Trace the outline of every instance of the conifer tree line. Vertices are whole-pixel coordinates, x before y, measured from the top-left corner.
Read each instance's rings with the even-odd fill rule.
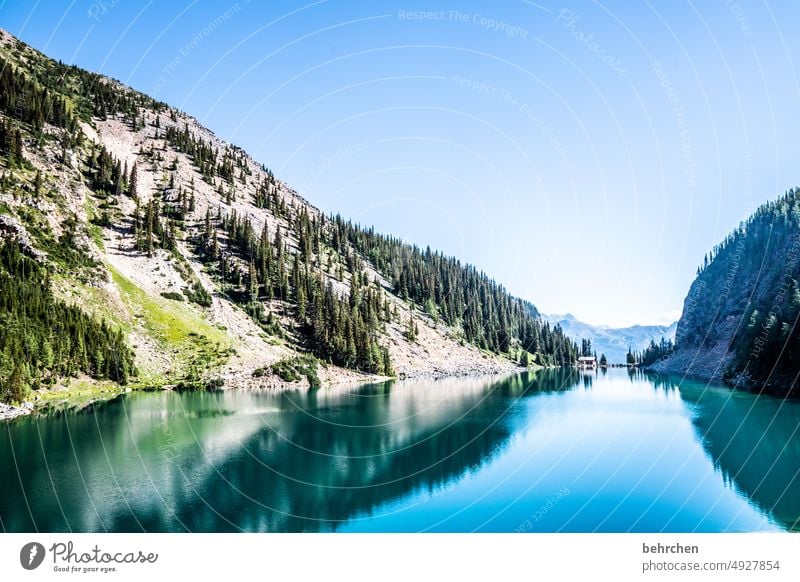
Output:
[[[22,133],[19,129],[7,125],[3,119],[0,119],[0,155],[6,158],[8,167],[21,167],[24,161],[24,157]]]
[[[169,181],[162,186],[160,197],[154,196],[142,207],[138,193],[137,164],[134,164],[129,174],[127,163],[123,166],[105,147],[93,143],[84,166],[84,172],[87,186],[100,198],[105,201],[101,206],[104,210],[100,223],[104,226],[110,226],[112,222],[107,210],[117,203],[116,199],[123,194],[132,198],[137,203],[132,222],[134,239],[134,248],[151,256],[155,250],[160,248],[169,251],[175,251],[177,247],[177,233],[187,214],[194,211],[195,205],[194,188],[190,192],[179,185],[176,189],[174,173],[170,174]]]
[[[388,373],[392,370],[387,348],[380,344],[380,334],[386,323],[400,318],[380,286],[366,275],[362,253],[373,259],[380,257],[373,246],[381,242],[389,254],[396,253],[400,275],[395,277],[394,291],[404,298],[426,308],[430,314],[450,325],[463,325],[465,340],[497,353],[517,354],[517,349],[533,355],[535,363],[545,365],[568,365],[575,362],[579,349],[561,330],[541,321],[530,303],[511,297],[505,290],[472,267],[461,267],[459,261],[428,251],[427,258],[413,247],[353,226],[340,219],[311,216],[306,208],[285,210],[290,229],[297,242],[296,252],[291,252],[281,227],[270,233],[266,225],[257,234],[249,218],[218,209],[214,218],[208,210],[198,248],[205,260],[215,263],[217,272],[228,285],[227,293],[248,305],[258,318],[264,316],[259,301],[281,299],[294,304],[298,318],[309,339],[309,347],[320,357],[337,364],[372,372]],[[342,262],[350,276],[350,288],[346,300],[334,292],[330,277],[344,281]],[[406,338],[415,342],[419,328],[412,315],[407,324]],[[447,293],[438,278],[448,282]],[[235,255],[227,255],[223,249],[228,247]],[[327,251],[327,261],[323,260],[323,251]],[[376,239],[367,244],[368,236]]]
[[[147,109],[159,112],[170,109],[165,104],[108,80],[101,75],[48,59],[39,59],[34,66],[29,67],[23,72],[5,58],[0,57],[0,110],[10,119],[29,125],[34,137],[40,137],[45,123],[65,130],[73,147],[81,135],[77,120],[89,121],[93,118],[105,119],[110,115],[123,114],[133,128],[138,129],[143,125],[142,110]],[[68,99],[74,104],[73,108]]]
[[[248,305],[248,310],[259,319],[264,317],[261,301],[280,299],[294,304],[302,328],[309,339],[308,344],[316,355],[339,365],[387,374],[392,370],[388,349],[380,343],[381,332],[387,322],[400,319],[379,285],[366,275],[362,253],[387,269],[395,271],[393,291],[405,299],[424,307],[430,315],[450,325],[461,325],[466,341],[497,353],[533,355],[534,362],[541,365],[569,365],[575,362],[579,348],[560,329],[541,321],[531,303],[512,297],[501,287],[471,266],[464,267],[456,260],[428,251],[425,256],[416,248],[353,226],[338,218],[312,217],[307,210],[284,207],[283,211],[297,243],[296,253],[291,251],[280,226],[271,234],[265,224],[260,233],[256,232],[249,217],[241,217],[234,211],[207,211],[204,230],[198,241],[198,252],[208,262],[213,263],[229,295]],[[341,298],[334,292],[330,277],[344,281],[344,269],[351,274],[348,298]],[[419,332],[413,314],[407,323],[406,339],[414,342]],[[380,263],[380,244],[388,256],[396,255],[395,262]],[[271,196],[273,206],[280,207],[279,196]],[[327,251],[327,262],[321,258]]]
[[[18,402],[25,398],[30,390],[52,385],[59,379],[83,373],[97,379],[109,379],[124,385],[136,373],[133,354],[127,345],[123,332],[88,315],[79,308],[56,299],[52,293],[47,271],[52,265],[36,262],[42,260],[28,257],[16,242],[0,240],[0,400]],[[115,86],[98,75],[43,59],[23,72],[0,56],[0,153],[7,169],[19,168],[26,164],[23,155],[23,139],[27,137],[29,147],[40,147],[45,124],[64,130],[61,136],[63,163],[68,148],[74,148],[84,137],[77,123],[78,117],[87,120],[113,112],[130,112],[133,118],[144,104],[156,105],[152,100]],[[101,200],[128,190],[128,172],[104,147],[93,145],[83,161],[82,169],[88,186]],[[49,260],[62,261],[69,268],[94,263],[73,244],[75,222],[67,219],[61,239],[48,242]],[[45,179],[41,171],[36,170],[31,188],[36,195],[42,194]],[[73,109],[68,103],[65,94],[78,106]],[[8,179],[4,173],[2,186],[5,190]],[[131,178],[135,190],[135,174]],[[103,220],[109,220],[105,210]]]
[[[662,337],[658,343],[651,339],[650,343],[643,351],[633,351],[630,347],[626,356],[626,364],[633,365],[649,366],[663,359],[672,353],[674,349],[674,344],[672,341]]]
[[[186,126],[182,131],[173,126],[168,126],[165,131],[164,138],[177,152],[185,153],[194,163],[204,181],[213,184],[218,171],[218,151],[210,144],[201,139],[195,138]]]
[[[171,125],[165,129],[164,139],[175,151],[185,153],[192,161],[204,181],[217,187],[218,192],[228,205],[236,199],[238,182],[245,186],[252,173],[247,162],[247,156],[240,148],[229,146],[221,157],[217,149],[201,138],[196,137],[186,126],[181,130]],[[287,217],[288,209],[284,201],[277,193],[277,182],[271,170],[262,166],[265,176],[258,182],[252,202],[256,207],[270,210],[277,216]]]
[[[45,122],[68,131],[75,131],[75,118],[68,113],[68,109],[64,97],[56,92],[50,91],[19,71],[5,59],[0,56],[0,110],[10,116],[30,125],[35,132],[39,132],[43,129]]]
[[[797,372],[800,368],[800,237],[800,189],[794,187],[776,200],[765,204],[715,247],[698,270],[698,275],[690,290],[678,330],[676,348],[694,348],[706,342],[716,341],[724,319],[736,322],[733,336],[729,341],[729,364],[724,375],[726,379],[759,389],[785,394],[791,391],[797,392]]]
[[[0,57],[0,86],[4,88],[11,87],[15,96],[22,96],[22,101],[30,104],[24,106],[29,112],[24,120],[35,128],[42,126],[36,124],[37,118],[58,127],[65,128],[72,134],[76,129],[76,121],[63,97],[68,96],[76,105],[74,113],[82,120],[89,121],[94,117],[104,119],[108,116],[121,113],[128,117],[132,123],[139,118],[140,109],[144,108],[159,112],[169,109],[167,105],[141,93],[134,91],[106,78],[102,75],[46,58],[38,59],[34,66],[27,67],[23,74],[13,64]],[[0,96],[0,104],[5,103]]]
[[[108,379],[124,384],[135,374],[134,358],[121,331],[91,317],[78,308],[57,300],[51,292],[45,268],[26,255],[17,243],[0,241],[0,401],[21,402],[30,390],[50,385],[59,378],[84,373],[98,379]]]
[[[104,146],[93,143],[85,164],[84,175],[87,180],[87,186],[97,194],[105,195],[114,194],[118,195],[126,192],[129,179],[127,170]]]
[[[234,210],[217,218],[207,212],[204,230],[198,240],[198,251],[205,261],[213,264],[228,296],[248,306],[248,311],[262,323],[268,323],[263,308],[263,302],[278,299],[289,302],[294,306],[300,328],[307,340],[307,347],[321,359],[345,367],[386,375],[394,375],[388,349],[380,340],[384,324],[396,316],[382,290],[363,273],[356,271],[351,275],[349,292],[346,298],[335,292],[332,282],[321,272],[317,258],[320,252],[318,223],[303,209],[297,216],[292,228],[299,236],[298,252],[291,252],[280,227],[272,234],[265,223],[258,235],[249,217],[239,216]],[[224,235],[225,246],[221,245],[218,227]]]
[[[137,204],[134,214],[133,224],[134,244],[135,249],[152,256],[155,250],[160,248],[169,251],[175,251],[177,247],[177,240],[175,220],[169,216],[162,216],[162,208],[168,208],[162,205],[155,199],[151,198],[142,211],[137,199]]]
[[[264,168],[267,177],[259,182],[254,199],[254,203],[256,207],[270,209],[276,214],[285,214],[285,207],[281,213],[280,204],[280,198],[277,192],[277,183],[271,170]]]
[[[536,363],[546,365],[572,365],[577,359],[578,347],[557,325],[553,326],[539,318],[537,310],[531,303],[512,296],[500,285],[472,265],[463,265],[458,259],[403,243],[394,237],[378,234],[371,228],[365,229],[346,221],[337,215],[330,220],[330,246],[340,254],[349,254],[349,246],[369,260],[384,277],[391,281],[393,291],[403,299],[408,299],[421,306],[434,318],[461,329],[466,341],[496,353],[509,353],[519,347],[535,356]]]

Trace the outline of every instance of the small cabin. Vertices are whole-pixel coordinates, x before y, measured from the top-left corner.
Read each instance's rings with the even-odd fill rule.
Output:
[[[593,369],[597,367],[597,362],[595,356],[582,356],[578,358],[578,367],[584,369]]]

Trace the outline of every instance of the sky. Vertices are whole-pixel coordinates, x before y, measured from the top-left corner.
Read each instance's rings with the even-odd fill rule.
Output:
[[[714,2],[441,2],[407,1],[166,2],[122,0],[19,2],[0,0],[0,26],[53,58],[106,74],[191,114],[224,139],[241,146],[319,208],[473,263],[518,295],[530,300],[544,313],[571,313],[585,322],[615,326],[674,322],[703,255],[760,205],[800,183],[796,136],[800,134],[800,41],[794,29],[800,20],[800,3],[719,0]]]

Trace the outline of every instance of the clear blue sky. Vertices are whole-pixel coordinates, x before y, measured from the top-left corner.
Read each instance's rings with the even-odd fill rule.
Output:
[[[611,324],[650,323],[676,315],[703,254],[763,202],[800,183],[800,151],[795,144],[800,124],[799,2],[534,3],[525,1],[487,2],[137,2],[130,0],[0,2],[0,26],[57,59],[107,74],[193,114],[222,137],[242,146],[318,206],[423,245],[427,244],[475,264],[547,313],[571,312],[587,322]]]

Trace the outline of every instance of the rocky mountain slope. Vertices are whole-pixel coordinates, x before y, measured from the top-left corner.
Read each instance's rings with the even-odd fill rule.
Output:
[[[705,257],[686,298],[682,315],[677,326],[675,351],[668,359],[653,366],[654,371],[682,373],[708,379],[723,380],[737,386],[784,395],[797,393],[797,379],[800,372],[800,285],[800,190],[794,189],[775,201],[763,205]]]
[[[124,381],[141,386],[181,384],[253,386],[283,385],[297,379],[317,385],[385,376],[440,376],[513,371],[522,363],[564,364],[573,362],[577,347],[558,327],[541,321],[533,305],[513,297],[484,274],[447,256],[424,251],[319,211],[242,150],[219,139],[194,118],[105,77],[54,62],[4,31],[0,33],[0,245],[9,249],[0,270],[11,278],[32,261],[43,268],[29,284],[47,289],[47,302],[73,307],[88,316],[61,345],[42,321],[17,308],[21,296],[9,294],[0,315],[8,330],[17,325],[24,333],[0,335],[0,400],[19,401],[27,389],[52,388],[76,382],[113,388]],[[105,353],[88,341],[95,326],[125,346]]]
[[[595,326],[578,320],[571,314],[563,315],[548,315],[544,317],[553,325],[559,325],[564,332],[571,337],[591,340],[593,350],[599,354],[605,354],[610,364],[625,364],[629,348],[635,352],[641,352],[647,348],[652,341],[658,343],[662,338],[673,341],[675,337],[677,322],[668,326],[646,325],[637,325],[621,328],[616,328],[605,326]]]

